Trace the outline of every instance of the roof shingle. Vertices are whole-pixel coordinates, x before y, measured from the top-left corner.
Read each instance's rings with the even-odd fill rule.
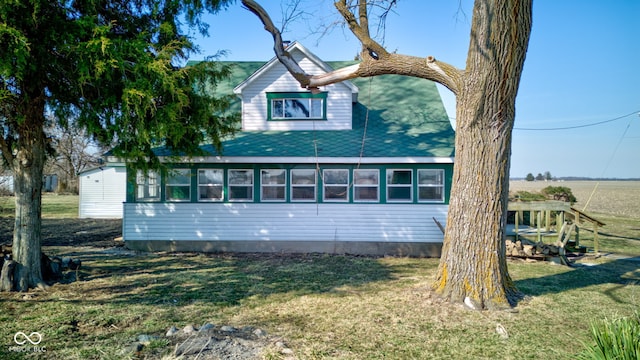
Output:
[[[240,131],[232,138],[223,141],[223,153],[219,155],[212,145],[205,145],[201,148],[213,156],[246,157],[361,157],[365,158],[388,157],[454,157],[454,133],[435,84],[429,80],[397,75],[383,75],[370,78],[359,78],[350,80],[360,89],[358,103],[353,104],[353,123],[352,130],[292,131]],[[264,62],[233,62],[233,76],[226,82],[220,83],[215,91],[221,94],[232,93],[233,88],[262,66]],[[327,62],[332,67],[339,68],[354,62]],[[168,155],[166,149],[160,148],[155,150],[158,156]],[[239,111],[241,105],[237,102],[235,109]]]

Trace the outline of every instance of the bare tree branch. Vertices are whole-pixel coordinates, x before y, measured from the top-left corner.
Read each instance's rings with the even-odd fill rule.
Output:
[[[347,5],[345,0],[339,0],[334,5],[338,11],[347,23],[352,33],[356,36],[363,46],[362,56],[363,60],[369,57],[375,60],[382,59],[388,55],[388,52],[383,47],[370,37],[368,25],[367,1],[359,1],[358,12],[360,23],[358,21]]]
[[[368,25],[367,1],[361,0],[358,4],[358,14],[360,23],[351,10],[345,0],[340,0],[334,4],[353,32],[363,45],[362,62],[321,75],[308,75],[297,63],[289,53],[285,51],[282,42],[282,36],[267,13],[259,4],[252,0],[242,0],[243,6],[256,15],[263,23],[267,31],[271,33],[274,39],[274,50],[277,58],[300,83],[302,87],[311,89],[359,77],[367,77],[388,74],[395,74],[411,76],[428,79],[440,83],[457,95],[463,76],[462,71],[447,63],[438,61],[433,57],[424,58],[390,53],[382,46],[369,36]]]
[[[284,48],[280,31],[276,28],[268,13],[258,4],[252,0],[242,0],[243,6],[256,15],[262,22],[265,28],[265,30],[272,34],[274,41],[274,52],[279,60],[302,86],[303,87],[309,87],[309,79],[311,76],[307,74]]]
[[[291,1],[286,3],[288,4],[284,7],[281,6],[282,20],[280,30],[281,33],[287,33],[287,26],[291,23],[297,20],[306,20],[311,14],[300,9],[301,0]]]

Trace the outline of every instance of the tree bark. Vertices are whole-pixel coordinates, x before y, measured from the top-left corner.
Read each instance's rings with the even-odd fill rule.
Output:
[[[508,273],[505,252],[505,233],[508,199],[508,187],[512,132],[515,116],[515,101],[531,29],[531,0],[506,0],[502,1],[475,1],[471,40],[464,83],[457,95],[456,118],[456,153],[449,211],[441,259],[434,288],[437,293],[454,302],[463,302],[475,308],[484,309],[506,308],[514,305],[520,295]]]
[[[13,160],[13,165],[15,193],[15,219],[12,251],[13,259],[16,263],[14,275],[15,290],[20,291],[27,291],[31,288],[46,286],[42,280],[41,257],[41,201],[45,155],[44,110],[45,98],[44,91],[35,89],[30,97],[31,101],[25,102],[25,118],[19,126],[18,152]]]
[[[14,275],[15,262],[12,260],[7,260],[3,262],[2,267],[0,271],[0,291],[13,291],[14,287],[14,281],[13,283]]]
[[[311,88],[354,78],[390,74],[413,76],[435,81],[447,87],[457,96],[456,113],[456,149],[453,181],[441,260],[433,288],[437,293],[454,302],[463,302],[477,309],[491,309],[511,307],[520,295],[508,273],[505,252],[505,232],[508,198],[508,186],[511,146],[511,135],[515,118],[515,101],[530,35],[532,0],[475,0],[466,68],[463,72],[430,56],[425,59],[390,53],[369,37],[366,1],[361,0],[358,7],[359,17],[355,16],[344,0],[334,3],[351,30],[363,45],[362,62],[347,68],[336,70],[324,75],[307,75],[283,49],[280,35],[265,11],[254,0],[242,0],[243,4],[260,18],[274,38],[277,57],[304,87]]]

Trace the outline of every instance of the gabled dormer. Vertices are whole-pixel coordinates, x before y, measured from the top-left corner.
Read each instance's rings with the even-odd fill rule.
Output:
[[[358,88],[348,81],[321,87],[319,92],[312,92],[303,88],[275,57],[234,88],[234,93],[240,97],[242,105],[242,131],[251,131],[276,130],[282,131],[293,130],[352,130],[352,115],[353,103],[357,101]],[[332,71],[331,67],[297,42],[293,42],[286,49],[306,72],[313,75],[322,74]]]

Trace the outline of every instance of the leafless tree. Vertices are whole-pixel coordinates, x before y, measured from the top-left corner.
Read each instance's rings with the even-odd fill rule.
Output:
[[[100,156],[100,148],[96,142],[91,139],[81,127],[75,126],[62,126],[58,124],[50,129],[49,134],[51,140],[52,154],[45,165],[45,172],[58,175],[58,187],[57,191],[64,192],[78,193],[78,173],[88,168],[98,165]]]
[[[380,6],[390,9],[396,1],[337,0],[334,5],[351,31],[362,44],[359,63],[324,74],[312,76],[306,73],[284,49],[281,35],[266,11],[254,0],[243,0],[242,4],[259,17],[268,32],[273,35],[275,55],[303,87],[312,90],[322,86],[358,77],[367,77],[388,74],[396,74],[424,78],[442,84],[456,95],[456,155],[449,210],[441,259],[433,289],[439,294],[453,302],[463,302],[473,308],[499,309],[512,307],[520,295],[508,273],[505,252],[505,232],[508,198],[508,186],[512,132],[515,116],[515,101],[530,35],[532,20],[532,0],[475,0],[471,23],[471,37],[465,69],[459,69],[432,56],[425,58],[390,52],[370,35],[370,10]],[[419,36],[439,36],[436,34],[415,34]]]

